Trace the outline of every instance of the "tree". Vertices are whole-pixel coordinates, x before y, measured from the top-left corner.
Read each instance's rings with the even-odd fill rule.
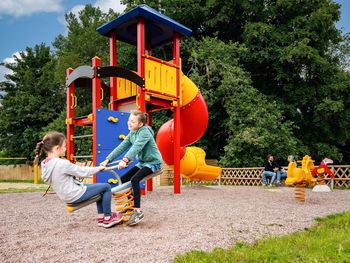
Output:
[[[345,127],[348,122],[348,116],[349,106],[348,102],[349,92],[348,77],[342,72],[340,60],[341,53],[332,52],[333,47],[339,44],[343,38],[334,25],[340,16],[339,5],[327,0],[320,0],[316,1],[301,1],[300,5],[295,5],[288,1],[271,2],[265,6],[268,15],[262,16],[260,20],[246,23],[242,37],[244,43],[248,50],[245,60],[245,68],[251,73],[254,87],[265,94],[274,98],[280,104],[286,118],[295,123],[293,132],[299,139],[309,147],[309,153],[318,161],[327,156],[333,158],[339,162],[343,161],[343,154],[340,149],[350,139],[350,134]]]
[[[226,44],[218,39],[206,38],[194,44],[191,55],[192,69],[190,76],[200,88],[207,102],[209,110],[209,127],[200,144],[206,149],[209,158],[221,158],[221,164],[227,167],[238,166],[261,166],[267,153],[273,153],[277,158],[285,159],[288,154],[298,155],[301,145],[292,133],[292,123],[284,119],[281,111],[276,101],[254,89],[249,75],[240,65],[238,55],[248,51],[243,47],[232,43]]]
[[[342,36],[340,31],[335,26],[340,17],[340,5],[330,0],[302,0],[295,2],[287,0],[272,1],[260,0],[253,1],[245,0],[219,1],[181,0],[163,0],[160,7],[158,0],[137,1],[125,0],[129,8],[144,1],[155,9],[161,10],[167,15],[192,29],[197,40],[203,37],[216,37],[226,43],[232,41],[243,45],[247,48],[247,52],[236,54],[241,60],[242,66],[251,76],[252,86],[272,100],[276,101],[282,111],[282,117],[292,122],[293,134],[309,148],[305,154],[312,154],[315,159],[319,161],[325,156],[329,156],[339,162],[350,162],[343,151],[349,144],[350,134],[349,129],[344,128],[348,122],[349,73],[343,71],[348,62],[349,42],[347,36]],[[182,62],[185,69],[188,65],[186,59]],[[336,136],[334,131],[340,132],[342,136]]]
[[[53,44],[56,50],[58,61],[56,69],[56,80],[63,84],[66,77],[66,69],[72,67],[73,69],[83,65],[91,65],[92,58],[96,56],[100,57],[102,61],[102,65],[109,65],[109,38],[102,36],[97,33],[96,29],[106,23],[114,19],[119,15],[110,9],[108,14],[104,13],[97,7],[93,7],[87,4],[84,9],[79,12],[78,15],[71,13],[66,14],[66,19],[68,32],[67,36],[59,35],[55,40]],[[125,43],[118,42],[118,65],[135,70],[136,62],[136,57],[135,48]],[[76,89],[76,95],[78,99],[79,106],[76,109],[78,116],[91,113],[91,89],[81,88]],[[103,80],[108,84],[109,78]],[[85,104],[79,103],[83,101]]]
[[[33,151],[37,141],[41,138],[40,130],[57,117],[64,107],[64,93],[62,87],[55,81],[53,68],[55,68],[56,60],[49,47],[42,44],[31,48],[27,47],[25,52],[20,52],[20,56],[15,56],[15,62],[3,65],[14,72],[5,76],[6,81],[0,83],[0,90],[5,92],[0,109],[0,147],[6,156],[13,157],[21,156],[29,158],[33,156]]]

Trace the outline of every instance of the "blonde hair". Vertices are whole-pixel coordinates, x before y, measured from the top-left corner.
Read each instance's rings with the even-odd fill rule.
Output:
[[[47,133],[42,140],[43,141],[38,142],[34,151],[35,151],[35,156],[34,163],[38,163],[40,157],[43,151],[47,153],[51,151],[55,146],[62,146],[64,142],[66,139],[65,135],[62,133],[54,131]]]
[[[146,125],[148,121],[148,114],[140,111],[138,110],[133,110],[132,109],[131,114],[138,117],[138,121],[142,123],[144,124],[142,125]]]
[[[294,160],[294,156],[292,155],[288,155],[287,161],[288,159],[289,162],[293,162]]]

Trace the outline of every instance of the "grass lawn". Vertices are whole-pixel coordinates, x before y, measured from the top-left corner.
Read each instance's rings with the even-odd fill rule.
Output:
[[[48,186],[49,185],[43,184],[45,183],[39,182],[38,184],[34,184],[33,181],[27,180],[28,181],[10,180],[0,180],[0,194],[5,193],[12,193],[33,192],[42,192],[46,190]]]
[[[193,251],[181,256],[176,257],[174,262],[178,263],[183,262],[263,262],[350,262],[350,211],[342,214],[332,215],[318,220],[315,226],[304,231],[281,237],[273,237],[259,241],[252,246],[240,243],[227,250],[221,249],[216,249],[211,252]]]
[[[9,193],[16,193],[33,192],[45,192],[46,188],[31,188],[19,189],[13,188],[9,188],[7,189],[0,189],[0,194]]]

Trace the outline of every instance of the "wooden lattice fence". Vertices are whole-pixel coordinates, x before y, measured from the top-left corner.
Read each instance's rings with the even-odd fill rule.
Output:
[[[219,181],[221,185],[235,185],[256,186],[261,185],[261,174],[263,170],[263,167],[253,167],[251,168],[223,168],[222,171]]]
[[[331,165],[331,170],[334,174],[334,187],[337,188],[350,188],[350,165],[333,165],[332,167]],[[329,176],[327,176],[326,182],[329,182]]]
[[[251,168],[223,168],[220,177],[210,183],[214,184],[229,185],[257,186],[261,185],[261,174],[263,171],[263,167],[253,167]],[[330,170],[334,173],[334,188],[346,188],[350,189],[350,165],[333,165],[329,166]],[[172,185],[173,181],[173,174],[171,169],[167,167],[168,168],[163,170],[163,174],[161,176],[161,185]],[[326,183],[330,183],[330,178],[328,174],[325,175]],[[209,183],[207,182],[198,182],[201,183]]]
[[[261,185],[261,174],[263,171],[263,167],[255,167],[253,168],[223,168],[222,173],[219,180],[221,185],[243,185],[252,186]],[[332,165],[328,167],[334,174],[334,188],[350,188],[350,165]],[[326,173],[326,183],[330,183],[330,176]]]

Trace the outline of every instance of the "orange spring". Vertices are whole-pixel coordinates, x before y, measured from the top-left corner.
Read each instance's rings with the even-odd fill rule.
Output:
[[[124,191],[112,195],[115,197],[112,199],[116,201],[115,205],[116,209],[116,211],[119,211],[123,213],[123,222],[127,222],[130,218],[131,214],[133,213],[134,203],[134,197],[132,193],[132,189],[128,189]]]
[[[317,179],[317,185],[325,185],[325,178],[324,174],[318,174]]]
[[[305,192],[306,192],[305,188],[306,184],[304,183],[300,183],[295,186],[295,191],[294,196],[297,201],[301,203],[304,203],[306,198],[306,196]]]

